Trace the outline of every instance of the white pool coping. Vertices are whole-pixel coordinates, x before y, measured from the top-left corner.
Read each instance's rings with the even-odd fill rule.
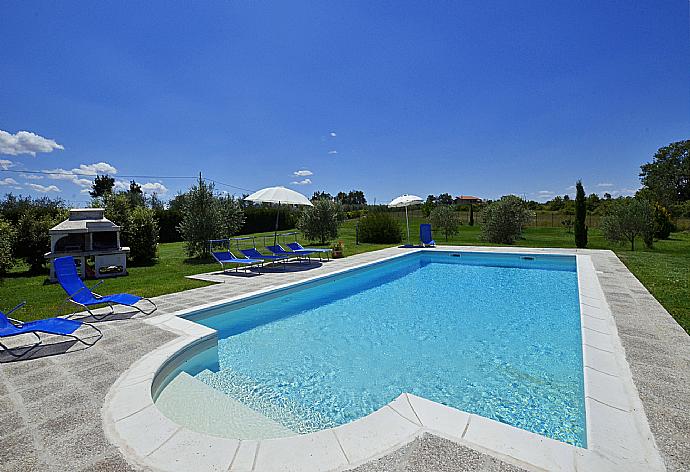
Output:
[[[175,359],[214,345],[217,341],[215,330],[182,318],[192,313],[272,291],[303,284],[415,252],[422,249],[401,249],[393,255],[299,281],[280,285],[171,314],[152,318],[146,321],[177,333],[180,337],[136,361],[115,383],[107,395],[103,409],[104,428],[109,439],[118,446],[129,462],[143,468],[171,471],[202,470],[243,471],[314,471],[345,470],[383,456],[427,432],[437,435],[529,470],[588,471],[661,471],[665,468],[651,432],[609,307],[590,256],[569,250],[524,248],[440,246],[429,250],[518,254],[576,255],[580,302],[587,437],[587,449],[580,448],[480,416],[462,411],[410,394],[405,393],[372,414],[345,425],[309,434],[276,439],[244,440],[217,437],[193,431],[170,420],[159,411],[153,402],[154,380],[162,378]]]

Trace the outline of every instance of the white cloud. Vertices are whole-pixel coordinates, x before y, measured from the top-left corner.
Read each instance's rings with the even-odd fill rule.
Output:
[[[142,191],[145,193],[151,193],[164,194],[168,192],[168,190],[162,183],[158,182],[150,182],[141,184]]]
[[[45,138],[34,133],[26,131],[20,131],[15,134],[0,130],[0,154],[16,155],[25,154],[29,154],[33,156],[40,152],[47,153],[57,149],[64,150],[64,147],[51,139]]]
[[[15,180],[11,178],[7,178],[3,179],[0,179],[0,186],[16,186],[20,184]]]
[[[39,184],[29,183],[27,185],[34,190],[41,193],[56,192],[61,192],[61,191],[58,187],[54,185],[44,186]]]
[[[290,183],[293,185],[308,185],[312,183],[311,179],[307,178],[304,179],[299,181],[294,181]]]
[[[612,183],[599,183],[598,182],[597,187],[612,187],[615,185]]]
[[[66,180],[80,187],[89,187],[93,184],[91,179],[83,178],[86,176],[95,176],[99,174],[117,174],[117,169],[113,166],[104,162],[98,162],[100,163],[88,164],[81,164],[78,168],[74,168],[70,170],[60,168],[45,170],[43,171],[49,173],[48,178],[54,180]]]
[[[21,177],[28,180],[41,180],[45,177],[43,175],[37,174],[29,174],[23,173],[19,175],[21,176]]]
[[[339,154],[338,153],[338,151],[336,150],[332,150],[328,152],[328,154],[333,155]]]
[[[0,169],[4,170],[8,170],[10,168],[14,166],[14,164],[12,161],[8,160],[0,159]]]
[[[72,169],[72,172],[79,175],[90,175],[94,176],[98,174],[117,174],[117,169],[113,166],[105,162],[98,162],[100,163],[88,164],[81,164],[78,168]]]
[[[143,193],[152,194],[150,193],[164,194],[168,192],[167,187],[159,182],[147,182],[143,183],[137,182],[141,187]],[[130,182],[120,180],[116,180],[114,186],[114,191],[128,191],[130,187]]]
[[[304,170],[300,170],[293,172],[293,176],[294,175],[298,177],[304,177],[313,175],[313,172],[305,169]]]
[[[336,133],[335,132],[331,132],[329,133],[331,137],[336,137]]]
[[[554,192],[552,191],[545,190],[541,190],[536,193],[539,195],[554,195]]]
[[[116,180],[114,184],[113,190],[118,191],[125,191],[129,189],[130,183],[125,181],[120,180]]]

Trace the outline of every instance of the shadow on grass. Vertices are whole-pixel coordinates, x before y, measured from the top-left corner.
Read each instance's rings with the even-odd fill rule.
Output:
[[[205,257],[203,258],[187,258],[183,260],[184,265],[185,264],[192,265],[203,265],[216,263],[217,262],[210,257]]]

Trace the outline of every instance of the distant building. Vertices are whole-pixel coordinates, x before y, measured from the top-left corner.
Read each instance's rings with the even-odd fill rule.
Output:
[[[461,204],[478,204],[482,203],[482,199],[478,197],[465,195],[461,195],[461,196],[456,197],[456,203]]]

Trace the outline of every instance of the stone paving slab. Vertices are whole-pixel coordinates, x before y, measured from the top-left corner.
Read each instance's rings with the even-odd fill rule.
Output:
[[[147,324],[140,318],[122,319],[97,323],[105,335],[96,345],[88,349],[67,348],[63,354],[0,364],[0,430],[0,469],[9,471],[54,470],[82,470],[127,471],[133,469],[123,458],[118,449],[107,441],[102,427],[101,408],[106,394],[117,378],[135,361],[154,349],[176,338],[175,334]],[[612,309],[629,364],[655,439],[669,470],[690,470],[690,375],[690,338],[611,251],[577,250],[578,254],[590,254],[607,300]],[[307,270],[276,270],[254,277],[235,277],[213,274],[209,277],[223,283],[155,298],[160,307],[155,315],[170,313],[263,288],[340,270],[397,253],[396,247],[314,265]],[[415,471],[420,470],[521,470],[491,456],[431,435],[426,435],[384,457],[356,468],[358,472],[385,470]],[[508,248],[507,250],[539,252],[543,249]],[[560,250],[563,254],[575,254],[575,250]]]

